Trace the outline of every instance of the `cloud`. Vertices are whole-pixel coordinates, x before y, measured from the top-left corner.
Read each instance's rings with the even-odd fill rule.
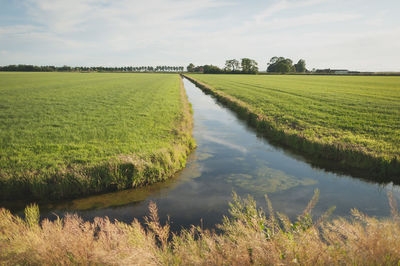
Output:
[[[340,22],[344,22],[357,19],[361,17],[361,15],[353,13],[333,12],[328,13],[312,13],[310,14],[291,17],[276,18],[268,20],[261,22],[258,21],[253,23],[247,22],[241,30],[246,32],[253,31],[260,29],[264,31],[273,30],[281,30],[287,28],[297,28],[307,26],[313,26],[317,25],[319,27],[325,24],[330,24]]]
[[[189,16],[204,9],[218,7],[228,5],[228,3],[211,0],[196,1],[192,0],[179,1],[167,0],[127,1],[129,0],[115,1],[73,0],[68,1],[58,0],[30,0],[27,5],[30,14],[35,21],[58,33],[83,30],[92,28],[94,26],[100,26],[115,27],[114,30],[118,30],[121,27],[141,27],[150,28],[155,26],[159,26],[163,27],[174,22],[178,22],[178,19]]]
[[[282,11],[289,9],[293,9],[310,6],[318,4],[327,1],[325,0],[291,0],[293,1],[285,0],[278,0],[272,5],[255,15],[253,18],[254,21],[259,23],[265,20],[265,19],[277,14]]]
[[[243,153],[247,153],[248,151],[246,148],[246,147],[232,143],[226,140],[208,135],[204,135],[201,137],[207,140],[215,143],[220,144],[229,148],[235,150],[239,151]]]
[[[212,0],[198,1],[193,0],[177,1],[169,0],[125,1],[112,1],[74,0],[68,1],[40,0],[29,0],[26,4],[28,12],[35,24],[41,27],[32,27],[29,32],[25,32],[27,38],[33,41],[47,38],[48,44],[57,42],[61,39],[65,40],[65,44],[61,44],[60,49],[73,47],[82,48],[81,52],[101,50],[120,52],[134,51],[149,48],[158,50],[172,47],[177,44],[173,40],[181,35],[181,32],[188,32],[191,27],[199,25],[199,21],[190,19],[191,16],[204,10],[231,5],[230,3]]]
[[[3,37],[7,35],[16,35],[29,33],[35,31],[39,31],[40,29],[41,28],[36,26],[30,25],[11,25],[9,26],[0,26],[0,37]]]

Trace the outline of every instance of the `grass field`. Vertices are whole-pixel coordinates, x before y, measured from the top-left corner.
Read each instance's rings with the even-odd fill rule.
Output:
[[[260,122],[269,129],[273,129],[275,139],[304,152],[339,161],[346,165],[362,168],[370,168],[382,175],[399,175],[400,163],[400,77],[329,76],[259,75],[213,75],[192,74],[188,76],[200,82],[206,87],[225,100],[251,114]]]
[[[0,191],[3,198],[17,197],[54,198],[73,197],[78,195],[137,186],[165,178],[184,166],[189,146],[193,144],[191,136],[191,116],[185,93],[179,76],[172,74],[143,74],[55,73],[0,73]]]

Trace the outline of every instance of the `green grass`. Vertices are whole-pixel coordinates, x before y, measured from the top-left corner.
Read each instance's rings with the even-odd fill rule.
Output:
[[[341,160],[346,159],[348,164],[355,166],[368,167],[368,161],[360,162],[367,157],[399,167],[400,157],[400,77],[331,76],[303,76],[281,75],[272,76],[262,75],[212,75],[193,74],[189,76],[203,83],[226,100],[237,103],[253,114],[257,115],[257,119],[267,122],[268,126],[278,132],[288,136],[297,136],[297,141],[285,141],[290,145],[313,153],[313,145],[303,145],[298,139],[342,151],[342,155],[333,155],[331,151],[318,152],[318,156]],[[358,158],[358,162],[351,162],[351,157],[357,157],[356,154],[366,155]],[[352,156],[343,156],[343,152],[353,152]]]
[[[136,74],[62,73],[0,73],[0,183],[4,198],[11,196],[10,187],[18,194],[26,194],[38,198],[47,197],[49,192],[52,199],[135,186],[157,180],[184,166],[188,144],[192,142],[189,109],[179,76],[172,74]],[[69,188],[65,189],[67,183]]]

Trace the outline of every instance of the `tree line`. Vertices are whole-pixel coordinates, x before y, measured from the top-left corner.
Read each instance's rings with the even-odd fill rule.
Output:
[[[190,72],[198,72],[216,74],[241,74],[239,73],[246,74],[254,74],[258,73],[258,65],[256,61],[252,59],[248,58],[242,58],[241,61],[235,60],[237,59],[226,60],[225,66],[226,67],[222,69],[216,66],[212,65],[195,66],[192,63],[187,66],[187,71]]]
[[[155,66],[157,67],[149,66],[142,66],[134,67],[136,66],[116,67],[105,67],[101,66],[93,67],[86,67],[82,66],[76,67],[64,66],[60,67],[52,66],[40,66],[19,64],[19,65],[0,66],[0,71],[10,71],[33,72],[184,72],[184,66]]]
[[[0,71],[11,71],[34,72],[184,72],[184,66],[136,66],[114,67],[105,67],[101,66],[93,67],[87,67],[83,66],[73,67],[64,65],[60,67],[54,66],[40,66],[20,64],[16,65],[0,66]],[[258,64],[255,60],[248,58],[242,58],[240,61],[236,59],[230,59],[225,61],[225,67],[221,68],[213,65],[208,65],[196,66],[191,63],[186,68],[188,72],[197,72],[215,74],[255,74],[259,72]],[[292,60],[288,58],[274,56],[270,59],[266,71],[270,73],[302,73],[307,72],[305,60],[301,59],[294,65]]]
[[[213,74],[254,74],[259,73],[258,64],[255,60],[248,58],[242,58],[240,61],[236,59],[230,59],[225,61],[225,67],[221,69],[217,66],[211,65],[196,66],[192,63],[187,66],[187,72],[197,72]],[[295,65],[292,60],[288,58],[274,56],[270,60],[267,67],[266,71],[270,73],[300,73],[309,72],[306,68],[306,64],[304,59],[300,59]]]

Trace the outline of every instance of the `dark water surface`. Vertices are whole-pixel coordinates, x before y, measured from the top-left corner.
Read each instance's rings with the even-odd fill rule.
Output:
[[[265,208],[264,194],[268,193],[275,210],[284,213],[293,218],[300,214],[311,198],[316,187],[320,190],[320,199],[313,212],[316,217],[333,206],[337,206],[334,215],[349,216],[351,208],[356,208],[369,215],[379,217],[391,215],[386,193],[392,191],[396,199],[400,200],[400,188],[391,184],[381,185],[348,176],[327,171],[313,167],[301,156],[293,154],[285,149],[272,145],[266,140],[257,136],[256,132],[229,110],[217,103],[215,99],[205,94],[188,80],[184,79],[184,84],[194,111],[194,137],[197,143],[197,148],[189,157],[187,167],[170,180],[143,188],[99,195],[60,203],[50,204],[40,206],[42,217],[54,219],[56,214],[61,216],[66,212],[75,212],[87,221],[97,216],[108,216],[111,220],[115,219],[129,223],[135,218],[141,218],[148,214],[148,205],[150,201],[156,201],[162,221],[169,215],[173,231],[194,224],[209,228],[222,221],[222,216],[228,213],[228,203],[232,198],[232,190],[244,198],[249,194],[255,198],[260,206]]]

